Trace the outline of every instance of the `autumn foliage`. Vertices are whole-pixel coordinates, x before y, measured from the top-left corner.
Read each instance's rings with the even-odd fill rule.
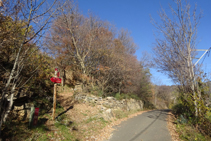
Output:
[[[104,96],[109,95],[113,95],[117,93],[132,93],[138,95],[145,95],[140,93],[140,84],[142,79],[145,79],[141,87],[145,87],[143,84],[149,82],[148,87],[150,84],[150,76],[146,74],[145,70],[141,63],[137,59],[135,55],[137,47],[133,40],[130,36],[128,31],[123,29],[114,32],[113,26],[109,23],[101,20],[91,14],[87,17],[81,14],[73,7],[68,6],[64,8],[62,13],[53,23],[46,39],[46,46],[48,50],[49,54],[55,57],[56,63],[60,66],[63,72],[68,71],[67,67],[70,68],[74,72],[78,72],[82,73],[81,78],[78,78],[83,84],[84,89],[86,87],[92,86],[93,89],[96,85],[101,90]],[[66,11],[72,11],[69,13]]]
[[[110,95],[115,96],[116,94],[133,95],[146,101],[151,95],[150,73],[137,58],[135,54],[137,47],[130,35],[128,31],[124,29],[118,30],[108,22],[103,21],[91,14],[85,16],[78,12],[78,8],[68,1],[62,4],[62,1],[56,1],[50,2],[51,8],[45,5],[46,1],[24,1],[14,0],[12,1],[3,1],[4,9],[0,13],[0,91],[0,115],[0,129],[6,120],[8,115],[13,109],[14,98],[18,100],[18,96],[21,92],[25,93],[27,98],[32,99],[39,97],[45,98],[52,93],[52,84],[49,79],[53,76],[54,71],[54,67],[58,66],[62,79],[62,86],[67,85],[73,87],[78,83],[82,84],[83,91],[87,90],[98,89],[103,97]],[[41,10],[42,8],[46,10]]]

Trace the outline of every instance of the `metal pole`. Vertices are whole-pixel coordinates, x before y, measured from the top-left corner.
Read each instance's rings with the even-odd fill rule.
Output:
[[[197,61],[194,65],[194,68],[195,66],[200,60],[209,50],[206,50],[204,53]]]
[[[202,57],[210,50],[211,47],[209,49],[205,50],[205,49],[195,49],[193,51],[205,51],[204,54],[198,59],[197,62],[193,65],[194,68],[198,62],[201,60]],[[198,89],[198,85],[197,82],[196,83],[195,76],[194,76],[194,78],[193,78],[193,83],[194,83],[194,85],[196,85],[197,88]],[[200,104],[199,104],[199,113],[201,111]],[[199,95],[199,99],[200,99],[201,95]],[[197,84],[197,85],[196,84]],[[197,108],[198,108],[198,107]],[[198,115],[198,114],[197,115]]]

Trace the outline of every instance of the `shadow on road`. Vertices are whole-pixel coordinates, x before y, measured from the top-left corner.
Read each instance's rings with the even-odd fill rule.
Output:
[[[146,116],[149,118],[150,118],[158,120],[167,121],[167,118],[166,117],[170,114],[168,113],[172,110],[168,109],[165,109],[161,110],[155,110],[148,112],[150,114]],[[160,112],[159,113],[161,112],[162,113],[158,116],[153,112],[158,111],[156,113]]]
[[[157,120],[161,120],[166,121],[168,120],[166,119],[169,114],[169,112],[172,110],[166,109],[162,110],[155,110],[147,112],[147,117],[149,118],[153,118],[154,120],[144,129],[130,140],[130,141],[134,141],[135,140],[142,134],[151,126],[153,125],[153,122],[154,124]]]

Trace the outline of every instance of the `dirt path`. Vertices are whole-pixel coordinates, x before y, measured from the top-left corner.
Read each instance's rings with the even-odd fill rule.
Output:
[[[73,93],[71,92],[66,92],[64,93],[59,93],[58,97],[57,95],[57,100],[60,104],[63,108],[64,106],[65,111],[66,110],[71,106],[73,106],[74,102],[72,97],[73,95]]]

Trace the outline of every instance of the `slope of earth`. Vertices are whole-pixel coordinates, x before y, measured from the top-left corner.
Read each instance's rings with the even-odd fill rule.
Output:
[[[64,107],[66,118],[67,119],[72,121],[74,125],[74,136],[79,140],[96,140],[96,135],[99,134],[100,130],[101,130],[106,126],[108,122],[100,118],[97,118],[98,113],[100,113],[99,109],[97,107],[89,105],[83,103],[79,103],[75,101],[73,101],[73,94],[71,93],[60,93],[57,100],[63,108]]]
[[[87,141],[102,141],[107,139],[110,137],[111,133],[114,129],[111,127],[115,126],[128,119],[141,114],[146,111],[141,111],[133,110],[135,111],[120,110],[116,112],[118,113],[113,113],[114,117],[109,121],[105,121],[103,117],[97,115],[102,115],[102,110],[100,110],[96,104],[80,103],[74,100],[73,93],[68,89],[62,91],[58,90],[56,112],[56,120],[52,120],[52,99],[47,99],[46,97],[42,97],[37,101],[38,105],[44,105],[40,110],[37,124],[30,128],[28,128],[29,123],[28,120],[24,121],[17,119],[11,119],[11,120],[4,129],[4,140],[11,140],[20,141],[25,140],[52,141],[56,140]]]
[[[79,103],[75,101],[73,101],[73,93],[68,92],[66,93],[61,93],[59,94],[57,99],[61,106],[64,107],[66,118],[74,123],[74,124],[73,128],[76,130],[72,130],[75,138],[79,140],[86,140],[91,141],[89,140],[96,141],[100,141],[108,139],[111,135],[112,131],[115,130],[111,127],[115,126],[128,119],[141,114],[145,112],[146,111],[138,111],[140,112],[134,111],[127,112],[125,111],[121,111],[123,112],[125,116],[120,119],[115,118],[110,121],[106,121],[102,118],[97,117],[101,112],[97,106],[90,105],[83,103]]]

